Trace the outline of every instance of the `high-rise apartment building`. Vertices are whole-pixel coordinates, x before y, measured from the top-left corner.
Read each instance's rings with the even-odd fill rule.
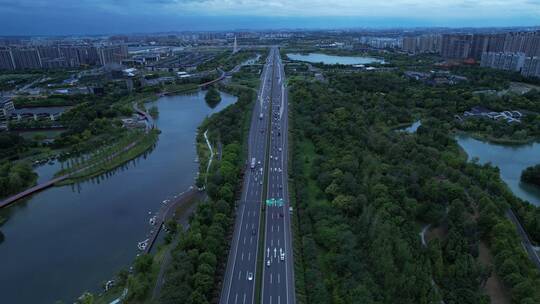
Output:
[[[540,30],[535,32],[518,32],[508,33],[505,38],[504,49],[505,52],[523,52],[527,56],[540,56]]]
[[[15,63],[13,59],[12,53],[10,48],[0,48],[0,70],[14,70],[15,68]]]
[[[114,63],[121,63],[124,58],[125,60],[128,56],[127,46],[123,45],[115,45],[113,46],[104,46],[99,48],[98,51],[100,62],[103,65]]]
[[[51,59],[59,58],[60,56],[60,52],[58,47],[56,46],[39,46],[38,49],[39,54],[43,61],[44,58]]]
[[[489,52],[485,52],[482,56],[480,65],[483,67],[488,67],[496,69],[512,71],[521,71],[526,59],[525,53],[519,53]]]
[[[524,62],[523,69],[522,67],[521,73],[523,76],[530,77],[539,77],[540,79],[540,57],[527,57]]]
[[[441,56],[445,58],[452,59],[465,59],[469,58],[470,53],[471,49],[472,39],[472,35],[466,34],[443,34],[441,44]]]
[[[35,48],[15,48],[11,50],[16,69],[38,69],[42,67],[41,58],[37,49]]]

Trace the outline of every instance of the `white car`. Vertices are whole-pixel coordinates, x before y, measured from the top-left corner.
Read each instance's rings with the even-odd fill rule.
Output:
[[[267,263],[267,267],[269,267],[271,263],[269,259],[268,258],[266,265]]]
[[[285,257],[285,253],[283,252],[281,252],[280,256],[280,260],[283,261],[284,261]]]
[[[252,273],[248,273],[248,280],[251,281],[253,280],[253,274]]]

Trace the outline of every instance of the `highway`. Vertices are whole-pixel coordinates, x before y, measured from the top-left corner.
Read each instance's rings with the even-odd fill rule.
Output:
[[[258,248],[260,215],[263,192],[264,172],[268,138],[269,108],[274,69],[274,56],[270,55],[261,74],[261,83],[257,100],[254,105],[248,139],[248,156],[241,198],[236,213],[236,219],[231,247],[228,258],[227,267],[220,297],[220,303],[238,303],[243,304],[255,302],[255,286]]]
[[[277,48],[274,54],[275,68],[272,85],[271,104],[271,124],[267,190],[265,220],[264,261],[262,288],[261,293],[262,297],[261,304],[290,304],[295,303],[292,239],[289,208],[288,177],[287,169],[288,145],[288,109],[287,92],[285,86],[285,74],[284,69]]]

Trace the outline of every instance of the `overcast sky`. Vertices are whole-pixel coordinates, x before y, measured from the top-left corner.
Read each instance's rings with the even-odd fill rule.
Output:
[[[315,28],[447,26],[455,27],[470,26],[495,26],[540,25],[540,0],[288,0],[91,0],[0,0],[0,35],[81,34],[120,33],[193,30],[203,30],[281,28]]]

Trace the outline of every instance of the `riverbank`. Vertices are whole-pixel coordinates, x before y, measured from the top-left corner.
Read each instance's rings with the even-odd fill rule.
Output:
[[[506,145],[514,145],[512,146],[531,144],[540,141],[540,138],[530,137],[523,139],[499,138],[494,137],[490,135],[483,134],[475,132],[468,132],[457,129],[454,129],[453,132],[454,135],[466,135],[481,141],[483,141],[495,144]]]

